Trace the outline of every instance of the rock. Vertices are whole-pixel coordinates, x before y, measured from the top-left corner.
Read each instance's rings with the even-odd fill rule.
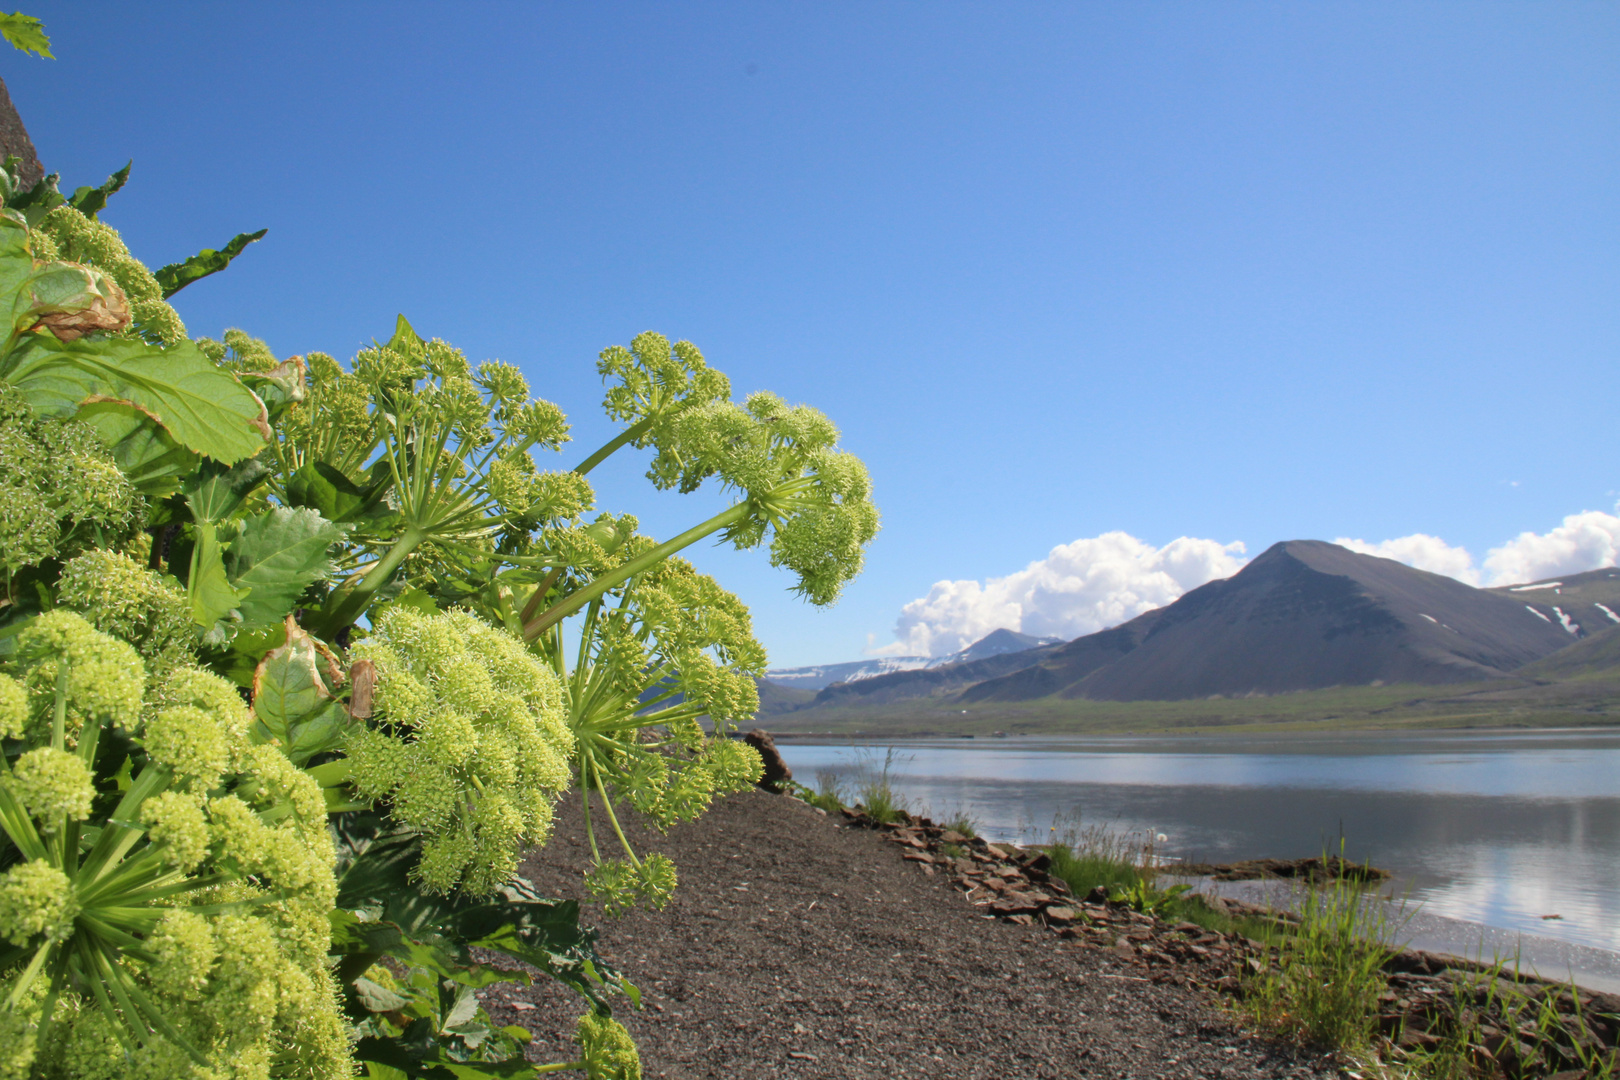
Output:
[[[1077,917],[1077,913],[1071,908],[1063,906],[1049,906],[1044,913],[1047,921],[1057,923],[1068,923],[1074,921]]]
[[[21,190],[28,191],[44,177],[44,171],[34,146],[4,84],[0,81],[0,157],[14,155],[19,158],[19,177]]]
[[[1108,899],[1108,891],[1106,886],[1098,885],[1093,888],[1088,894],[1085,899],[1086,902],[1094,904],[1106,904]]]
[[[792,773],[776,748],[772,737],[768,732],[757,728],[744,735],[743,740],[760,754],[764,768],[763,774],[759,782],[759,786],[774,793],[780,794],[785,791],[785,783],[792,780]]]
[[[942,833],[939,839],[943,843],[959,845],[967,843],[969,838],[962,834],[954,830],[946,829]]]

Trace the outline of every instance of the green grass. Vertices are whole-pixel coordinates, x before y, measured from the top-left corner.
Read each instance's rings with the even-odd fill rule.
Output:
[[[890,775],[897,758],[896,750],[891,746],[886,751],[879,766],[872,755],[863,756],[856,785],[857,806],[875,821],[885,824],[891,823],[910,810],[910,802],[894,789]]]
[[[980,823],[963,808],[952,812],[942,820],[937,822],[942,829],[954,831],[969,839],[973,839],[979,835],[977,828]]]
[[[816,787],[813,791],[800,785],[798,792],[805,801],[826,811],[830,814],[838,813],[845,807],[848,794],[847,786],[842,774],[835,770],[823,769],[816,773]]]
[[[1565,1070],[1581,1070],[1587,1080],[1615,1080],[1620,1064],[1614,1051],[1594,1045],[1570,1030],[1558,1007],[1560,998],[1567,1002],[1578,1021],[1583,1020],[1580,990],[1576,987],[1525,988],[1524,992],[1502,989],[1509,981],[1506,962],[1500,959],[1483,972],[1470,973],[1452,984],[1452,1020],[1441,1033],[1437,1047],[1400,1054],[1402,1068],[1420,1080],[1474,1080],[1494,1074],[1482,1069],[1474,1048],[1485,1042],[1489,1033],[1504,1029],[1514,1031],[1535,1047],[1536,1063],[1529,1070],[1539,1075]]]
[[[1048,873],[1063,879],[1077,897],[1084,897],[1097,887],[1131,889],[1154,876],[1151,864],[1151,841],[1139,841],[1126,834],[1097,826],[1080,830],[1077,822],[1067,827],[1046,849],[1051,861]]]
[[[1260,1025],[1302,1041],[1364,1055],[1371,1052],[1377,1030],[1378,998],[1388,987],[1382,967],[1394,950],[1381,943],[1391,938],[1383,904],[1365,905],[1366,890],[1344,878],[1328,884],[1308,886],[1297,911],[1299,922],[1278,938],[1278,962],[1252,977],[1243,988],[1242,1007]]]

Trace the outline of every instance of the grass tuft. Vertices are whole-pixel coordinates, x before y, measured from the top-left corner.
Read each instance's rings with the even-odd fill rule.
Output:
[[[1366,890],[1344,877],[1325,884],[1307,886],[1296,923],[1278,939],[1278,960],[1251,978],[1244,987],[1243,1006],[1259,1024],[1309,1043],[1336,1047],[1354,1054],[1370,1051],[1377,1031],[1378,998],[1388,987],[1382,968],[1394,951],[1382,943],[1390,939],[1384,905],[1365,903]]]
[[[857,806],[875,821],[884,824],[892,823],[909,811],[909,801],[895,790],[891,781],[891,774],[897,758],[895,748],[891,747],[886,750],[880,767],[872,758],[864,758],[856,789],[859,799]]]

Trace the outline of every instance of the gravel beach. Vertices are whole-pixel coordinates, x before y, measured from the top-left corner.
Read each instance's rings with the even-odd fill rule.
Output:
[[[1326,1058],[1241,1033],[1211,997],[1180,986],[1155,984],[1105,949],[1079,947],[1043,928],[987,919],[939,874],[930,874],[874,832],[847,827],[796,800],[754,790],[722,800],[700,820],[660,836],[637,830],[629,835],[639,850],[662,850],[677,863],[681,883],[667,908],[609,919],[587,904],[584,918],[601,928],[600,952],[643,990],[643,1009],[616,1013],[638,1041],[648,1078],[1009,1078],[1327,1078],[1344,1074]],[[581,1002],[547,981],[528,988],[496,987],[486,1003],[498,1023],[521,1023],[535,1033],[534,1059],[563,1061]],[[553,840],[527,860],[523,873],[549,895],[580,896],[586,850],[577,802],[560,808]]]

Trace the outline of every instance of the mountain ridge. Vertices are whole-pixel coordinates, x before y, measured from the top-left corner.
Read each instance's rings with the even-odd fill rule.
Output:
[[[1404,684],[1440,686],[1507,678],[1522,668],[1531,679],[1539,662],[1553,679],[1561,672],[1601,672],[1620,655],[1620,634],[1600,633],[1606,645],[1579,651],[1563,666],[1545,660],[1609,627],[1620,630],[1620,569],[1603,569],[1541,582],[1485,589],[1325,542],[1302,540],[1274,544],[1235,575],[1193,589],[1172,603],[1110,628],[1065,643],[928,669],[889,672],[820,690],[794,709],[873,709],[926,700],[974,705],[1052,700],[1165,701],[1275,694],[1335,687]]]

